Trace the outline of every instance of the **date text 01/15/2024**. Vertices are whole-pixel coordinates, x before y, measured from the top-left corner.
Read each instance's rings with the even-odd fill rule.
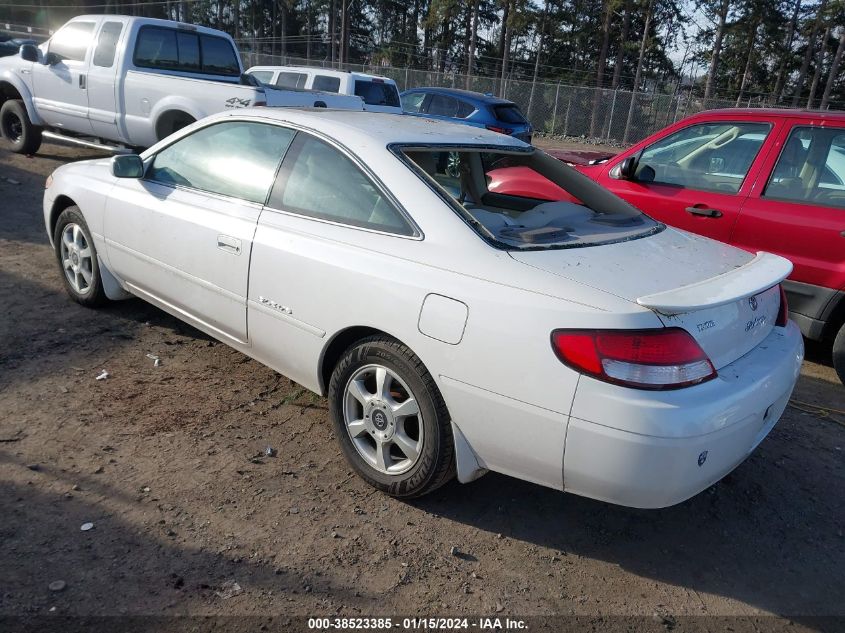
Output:
[[[494,631],[509,630],[527,630],[527,624],[523,619],[504,617],[455,618],[437,617],[407,617],[400,619],[385,617],[355,617],[351,618],[308,618],[308,629],[318,631],[341,630],[385,630],[398,629],[403,631],[462,630]]]

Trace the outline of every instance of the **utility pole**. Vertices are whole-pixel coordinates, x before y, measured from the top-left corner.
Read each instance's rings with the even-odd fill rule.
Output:
[[[649,0],[643,34],[640,47],[638,62],[636,69],[633,88],[625,127],[623,137],[623,143],[629,143],[630,128],[636,103],[636,97],[640,82],[648,35],[652,17],[654,0]]]

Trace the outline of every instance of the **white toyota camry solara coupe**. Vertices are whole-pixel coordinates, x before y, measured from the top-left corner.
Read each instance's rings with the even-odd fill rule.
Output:
[[[679,503],[724,477],[750,454],[782,416],[798,375],[804,349],[798,328],[789,320],[780,282],[792,271],[789,261],[767,253],[754,254],[661,225],[564,164],[511,137],[476,128],[399,115],[261,108],[231,111],[198,121],[141,154],[64,165],[48,179],[43,212],[63,280],[71,297],[87,307],[133,296],[142,298],[329,399],[331,422],[344,456],[366,482],[391,495],[411,498],[431,491],[455,476],[466,483],[490,470],[558,489],[626,506],[654,508]],[[550,202],[489,192],[487,172],[512,167],[531,170],[571,194],[566,201]]]

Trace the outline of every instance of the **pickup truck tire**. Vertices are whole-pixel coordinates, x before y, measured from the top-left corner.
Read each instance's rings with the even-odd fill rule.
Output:
[[[373,336],[361,340],[348,349],[334,368],[328,390],[329,407],[335,435],[348,462],[362,479],[376,489],[397,498],[415,498],[431,492],[453,478],[455,473],[454,442],[448,410],[435,382],[419,358],[405,345],[389,337]]]
[[[64,210],[58,218],[54,234],[54,245],[57,261],[66,290],[72,299],[86,307],[98,307],[104,305],[109,301],[105,294],[96,251],[90,231],[78,206],[70,206]]]
[[[23,154],[34,154],[40,148],[42,141],[42,128],[33,124],[30,120],[22,101],[10,99],[4,102],[0,110],[0,129],[9,149],[13,152]]]
[[[845,385],[845,323],[840,328],[837,335],[834,340],[832,352],[833,364],[836,371],[841,382]]]

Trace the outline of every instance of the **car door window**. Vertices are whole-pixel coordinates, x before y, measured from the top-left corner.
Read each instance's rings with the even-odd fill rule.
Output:
[[[458,110],[458,103],[457,99],[445,95],[433,94],[429,105],[427,111],[428,114],[436,116],[455,117]]]
[[[114,63],[117,45],[122,29],[122,23],[118,22],[106,22],[101,29],[92,62],[94,66],[110,68]]]
[[[156,154],[146,176],[150,180],[164,184],[194,188],[202,191],[231,196],[257,203],[264,203],[275,176],[277,167],[295,135],[295,131],[277,126],[252,122],[235,121],[215,124],[201,129],[173,143]]]
[[[643,150],[637,165],[636,179],[641,182],[651,182],[698,190],[728,193],[737,193],[771,128],[769,124],[757,123],[725,122],[694,125],[669,135]]]
[[[94,30],[96,23],[92,22],[78,21],[63,26],[50,40],[48,52],[62,61],[84,61],[93,37]]]
[[[426,96],[426,93],[413,93],[403,96],[401,100],[403,109],[405,112],[417,113],[421,112],[423,102]]]
[[[770,198],[842,208],[845,208],[845,128],[797,127],[792,130],[786,143],[783,148],[770,178],[763,196]]]
[[[280,172],[278,184],[274,190],[270,206],[320,219],[371,229],[403,235],[413,235],[414,231],[403,215],[366,174],[349,158],[327,143],[305,134],[301,134]]]

